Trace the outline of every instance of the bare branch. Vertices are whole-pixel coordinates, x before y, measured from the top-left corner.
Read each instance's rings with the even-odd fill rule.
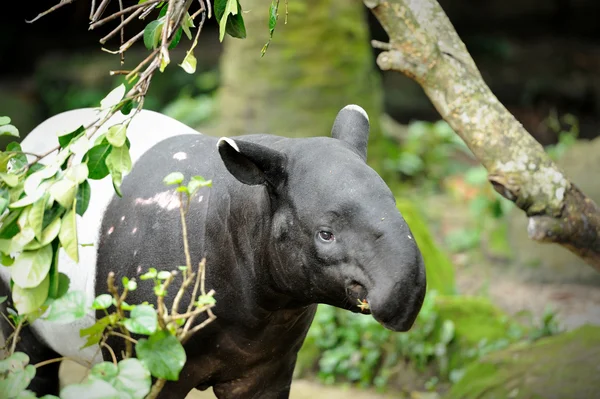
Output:
[[[143,9],[139,8],[141,9],[136,10],[128,17],[122,22],[112,31],[100,40],[99,39],[100,43],[104,44],[112,37],[118,32],[122,30],[126,24],[127,25],[130,22],[136,17],[143,12]]]
[[[559,243],[581,257],[600,272],[600,208],[569,181],[540,145],[499,101],[483,80],[474,62],[442,9],[435,0],[363,0],[387,32],[390,39],[390,47],[377,58],[380,68],[398,71],[416,80],[422,87],[440,114],[463,140],[488,171],[488,178],[497,192],[511,200],[530,217],[529,233],[531,238],[543,242]]]
[[[90,25],[89,29],[92,30],[96,28],[105,24],[106,23],[124,15],[128,13],[136,10],[140,8],[144,8],[148,7],[150,10],[154,10],[154,5],[162,0],[151,0],[141,4],[137,4],[126,8],[109,16],[95,22]]]
[[[41,13],[31,20],[26,20],[26,23],[32,23],[38,20],[44,16],[68,4],[70,4],[76,0],[61,0],[61,2],[60,3]]]

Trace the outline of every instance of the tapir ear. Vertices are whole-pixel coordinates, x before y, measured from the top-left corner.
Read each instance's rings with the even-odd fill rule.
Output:
[[[365,161],[367,157],[367,146],[370,127],[368,115],[364,109],[357,105],[347,105],[339,112],[335,120],[332,130],[332,137],[346,142],[354,147]]]
[[[238,180],[243,183],[249,185],[266,185],[275,190],[279,185],[285,181],[285,170],[286,158],[282,153],[262,145],[241,140],[234,140],[230,138],[221,138],[217,145],[220,156],[229,172]]]

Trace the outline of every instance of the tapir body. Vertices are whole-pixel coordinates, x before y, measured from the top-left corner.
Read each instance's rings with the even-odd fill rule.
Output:
[[[118,276],[138,277],[152,267],[170,271],[185,263],[178,197],[174,187],[163,184],[163,179],[169,172],[181,172],[188,179],[196,174],[212,180],[214,186],[202,188],[191,200],[187,221],[191,258],[194,265],[206,258],[206,289],[215,289],[217,319],[193,336],[185,345],[187,362],[177,382],[168,383],[160,397],[183,398],[191,389],[212,387],[218,398],[288,398],[296,358],[319,302],[359,312],[358,301],[367,300],[373,316],[386,327],[400,332],[409,329],[418,313],[425,293],[425,271],[421,254],[385,183],[365,162],[369,126],[366,114],[359,106],[348,106],[339,112],[330,137],[292,139],[268,135],[251,135],[221,140],[197,132],[165,116],[144,110],[134,118],[128,130],[134,167],[122,184],[122,198],[115,195],[109,179],[93,182],[91,207],[78,223],[80,243],[94,242],[94,247],[81,247],[79,266],[61,254],[60,270],[71,277],[71,289],[85,290],[89,298],[107,292],[106,277],[111,270]],[[24,332],[20,348],[37,361],[59,356],[77,357],[82,363],[101,361],[98,348],[79,349],[83,343],[78,330],[94,323],[93,312],[85,318],[66,327],[39,320]],[[32,132],[22,144],[27,152],[43,152],[56,144],[56,133],[65,132],[93,120],[93,110],[76,110],[51,119]],[[40,393],[56,393],[56,368],[40,368],[31,388]],[[139,281],[137,290],[128,294],[128,303],[155,302],[152,283]],[[175,281],[164,302],[171,306],[179,280]],[[4,270],[0,295],[6,295],[8,276]],[[188,291],[182,303],[187,304],[192,294]],[[118,354],[120,341],[111,341]]]

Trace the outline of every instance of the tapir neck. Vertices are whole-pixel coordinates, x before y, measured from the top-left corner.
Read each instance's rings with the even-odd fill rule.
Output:
[[[218,253],[218,259],[207,259],[208,282],[215,281],[218,300],[226,295],[236,307],[253,304],[247,311],[258,317],[268,317],[268,312],[290,307],[291,298],[279,292],[270,273],[273,260],[271,254],[272,203],[266,188],[262,186],[250,186],[239,184],[230,184],[226,192],[216,184],[212,189],[223,190],[213,198],[219,198],[219,203],[210,205],[218,207],[219,220],[207,226],[207,244],[217,249],[212,252],[209,247],[207,253]],[[239,297],[243,303],[234,303]],[[219,296],[219,290],[226,294]],[[220,266],[211,268],[211,264]]]

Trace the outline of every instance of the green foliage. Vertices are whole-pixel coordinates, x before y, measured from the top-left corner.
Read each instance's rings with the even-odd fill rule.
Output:
[[[463,169],[460,163],[453,162],[453,158],[457,153],[468,157],[472,156],[465,144],[454,132],[447,123],[443,121],[432,122],[417,121],[409,124],[406,136],[395,159],[386,159],[386,167],[399,173],[405,178],[409,179],[419,184],[432,184],[437,187],[444,178]]]
[[[427,290],[434,290],[443,295],[451,295],[456,292],[454,268],[447,255],[439,248],[430,232],[425,220],[422,214],[413,201],[403,198],[396,198],[397,207],[410,228],[414,239],[417,243],[422,254],[426,269],[427,283]]]
[[[546,120],[546,123],[550,130],[556,133],[558,137],[558,141],[555,145],[550,145],[545,148],[550,158],[557,162],[564,154],[576,141],[579,135],[579,121],[573,114],[566,114],[559,118],[556,114],[556,112],[552,112]]]
[[[528,398],[588,398],[595,397],[600,387],[597,376],[598,349],[600,342],[600,327],[587,325],[570,332],[539,340],[533,343],[521,342],[499,351],[491,353],[472,363],[466,370],[461,380],[454,385],[444,398],[451,399],[467,399],[478,398],[482,399],[505,398],[523,399]]]
[[[138,357],[144,365],[155,377],[173,381],[178,380],[180,372],[185,364],[186,358],[185,350],[177,338],[166,331],[160,330],[146,339],[140,339],[136,345],[136,352]]]
[[[299,355],[300,372],[305,373],[316,367],[319,379],[328,384],[344,381],[356,383],[363,387],[374,386],[382,390],[394,384],[394,380],[406,369],[413,369],[423,377],[417,389],[433,388],[438,382],[458,381],[464,375],[465,367],[488,353],[502,349],[515,342],[531,342],[543,336],[553,335],[558,332],[553,314],[549,312],[540,326],[526,326],[518,323],[496,307],[487,298],[438,295],[436,291],[428,291],[421,311],[412,329],[406,333],[398,334],[387,330],[370,317],[323,305],[319,306],[316,316]]]
[[[272,40],[278,18],[279,0],[272,0],[269,10],[269,19],[268,23],[269,27],[269,39],[267,43],[263,47],[261,50],[261,58],[265,55]]]
[[[8,398],[15,397],[21,392],[25,390],[35,375],[36,371],[35,367],[29,364],[29,356],[20,352],[15,352],[12,355],[5,359],[0,361],[0,392]]]
[[[242,13],[242,8],[238,0],[215,0],[214,5],[214,10],[216,18],[219,24],[219,38],[222,43],[225,33],[226,33],[233,37],[242,39],[246,37],[246,31]]]

